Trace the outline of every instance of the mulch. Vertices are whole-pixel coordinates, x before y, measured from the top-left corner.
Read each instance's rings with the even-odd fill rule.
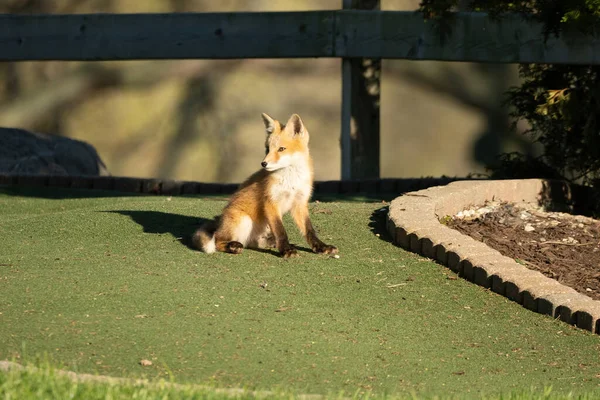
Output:
[[[448,226],[486,244],[531,269],[536,270],[596,300],[600,300],[600,221],[587,217],[557,212],[547,212],[538,207],[517,205],[510,203],[492,202],[460,213],[447,222]]]

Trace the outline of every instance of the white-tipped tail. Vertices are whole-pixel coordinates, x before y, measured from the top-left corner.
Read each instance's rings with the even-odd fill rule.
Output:
[[[208,254],[213,253],[216,251],[215,237],[213,235],[210,240],[206,243],[204,245],[203,251]]]
[[[192,241],[195,247],[200,250],[206,253],[213,253],[216,251],[216,247],[214,233],[216,229],[215,223],[211,221],[211,222],[206,223],[197,230],[192,237]]]

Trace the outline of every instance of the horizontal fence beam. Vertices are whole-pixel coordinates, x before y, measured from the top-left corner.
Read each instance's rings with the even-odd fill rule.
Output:
[[[177,59],[285,58],[298,57],[323,57],[332,55],[333,20],[334,14],[330,12],[280,12],[274,13],[183,13],[161,14],[97,14],[75,15],[0,15],[0,60],[90,60]]]
[[[457,13],[444,29],[414,12],[384,11],[336,10],[331,11],[231,13],[117,14],[56,15],[0,15],[0,61],[55,60],[210,59],[342,57],[484,62],[497,63],[535,63],[598,64],[600,56],[600,41],[597,37],[575,33],[563,33],[559,38],[552,35],[545,41],[542,25],[513,14],[493,19],[483,13]]]

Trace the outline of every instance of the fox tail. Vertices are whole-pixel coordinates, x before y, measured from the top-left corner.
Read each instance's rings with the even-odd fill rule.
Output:
[[[215,239],[214,234],[217,229],[217,221],[210,221],[205,223],[197,229],[192,238],[192,242],[195,247],[200,250],[208,254],[213,253],[216,251]]]

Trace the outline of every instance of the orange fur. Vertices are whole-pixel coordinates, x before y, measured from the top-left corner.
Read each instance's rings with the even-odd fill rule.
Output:
[[[263,119],[267,132],[266,148],[267,154],[261,164],[263,168],[252,175],[243,183],[233,195],[218,221],[216,226],[208,224],[202,227],[194,234],[193,241],[198,248],[206,252],[220,251],[238,254],[245,247],[264,247],[275,246],[284,258],[297,255],[295,248],[290,244],[282,222],[282,216],[291,210],[294,220],[314,252],[332,254],[337,253],[337,248],[323,243],[317,236],[309,217],[308,202],[312,194],[313,176],[313,163],[308,150],[309,134],[297,113],[292,115],[285,125],[263,113]]]

